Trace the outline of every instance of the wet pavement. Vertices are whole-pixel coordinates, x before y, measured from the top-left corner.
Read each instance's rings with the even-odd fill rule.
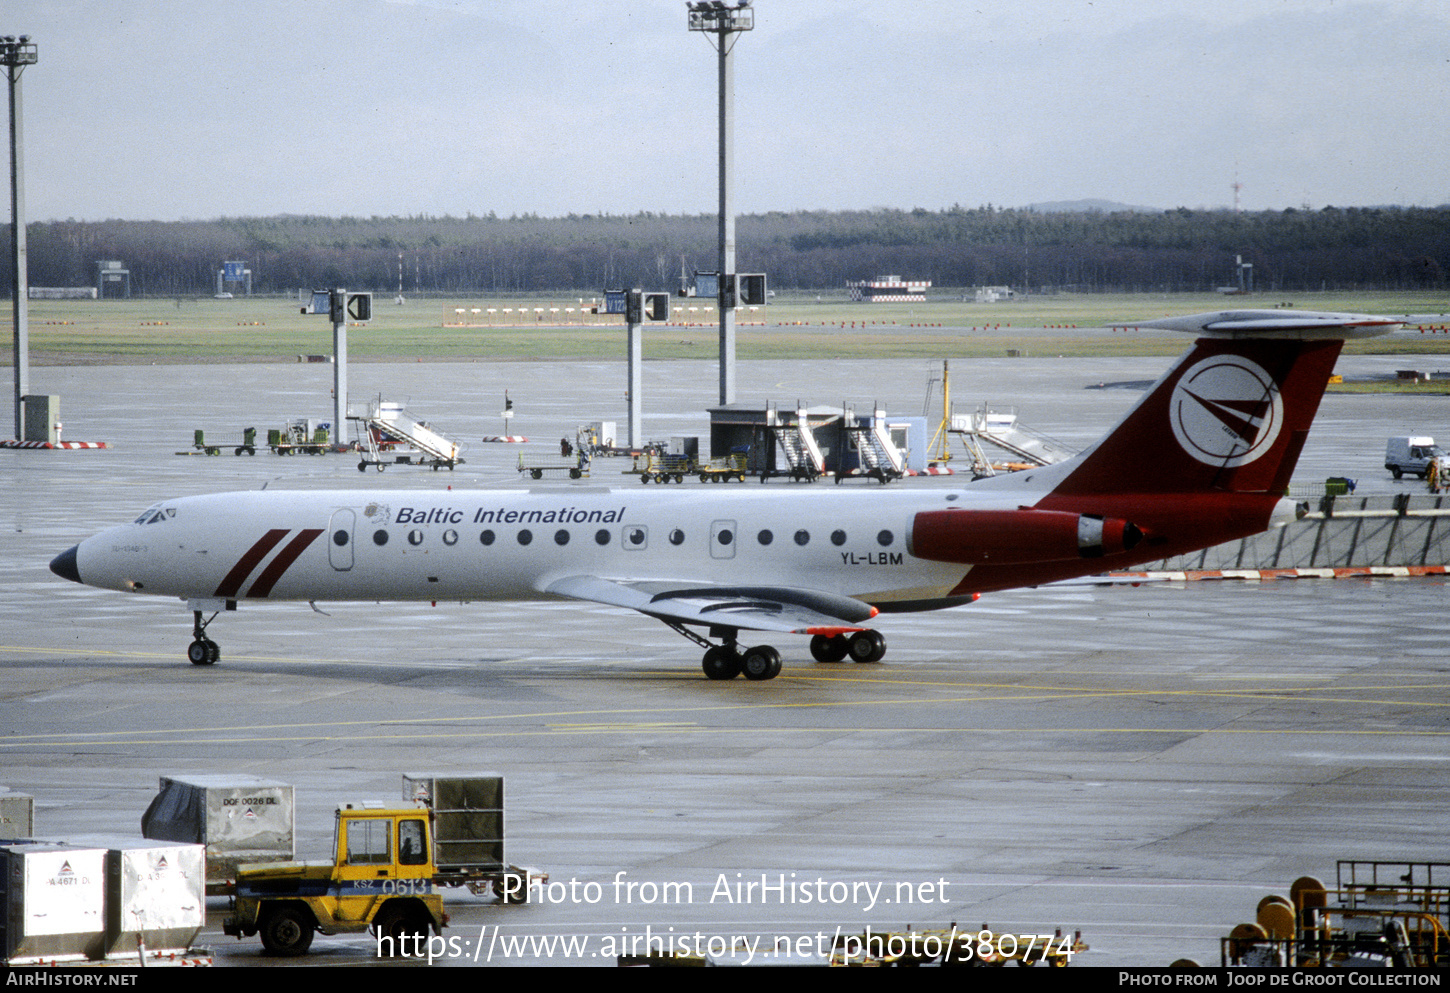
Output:
[[[401,773],[497,771],[507,776],[508,859],[548,870],[555,885],[521,908],[462,893],[452,898],[447,963],[598,965],[645,943],[788,938],[911,926],[1023,932],[1080,929],[1091,949],[1078,964],[1163,965],[1183,955],[1217,965],[1218,938],[1302,874],[1333,881],[1336,859],[1441,859],[1450,786],[1450,673],[1444,646],[1445,582],[1440,578],[1075,586],[996,594],[964,609],[885,618],[886,663],[824,666],[782,638],[785,671],[769,683],[705,681],[695,648],[661,625],[625,611],[574,603],[466,605],[246,605],[211,628],[225,655],[213,669],[185,663],[191,618],[182,604],[88,589],[55,578],[45,567],[55,553],[165,497],[261,486],[517,487],[519,451],[543,460],[585,420],[626,420],[622,363],[354,364],[352,397],[400,400],[466,446],[464,467],[359,473],[355,456],[183,456],[197,427],[226,445],[295,417],[329,418],[331,369],[317,364],[34,368],[32,390],[60,394],[67,439],[109,441],[109,451],[0,452],[0,785],[33,795],[42,838],[135,832],[161,775],[258,774],[297,786],[299,857],[323,857],[339,802],[399,798]],[[1168,359],[953,360],[951,393],[962,411],[982,401],[1015,406],[1025,425],[1080,448],[1111,427]],[[1450,433],[1444,398],[1327,396],[1295,482],[1349,475],[1365,493],[1418,489],[1381,468],[1386,436]],[[920,415],[940,362],[741,363],[739,400],[870,405]],[[707,435],[717,376],[712,362],[645,363],[645,436]],[[228,965],[268,964],[257,944],[220,935],[221,901],[201,939]],[[369,938],[319,938],[304,965],[371,962]],[[1339,371],[1353,376],[1416,367],[1416,356],[1344,358]],[[484,445],[481,436],[502,433],[505,388],[531,446]],[[597,460],[591,484],[638,485],[620,460]]]

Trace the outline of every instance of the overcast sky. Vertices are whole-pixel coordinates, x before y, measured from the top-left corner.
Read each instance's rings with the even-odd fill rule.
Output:
[[[716,57],[707,37],[688,32],[685,0],[618,0],[606,4],[546,0],[5,0],[0,33],[32,35],[40,58],[23,76],[28,219],[172,219],[271,214],[380,215],[712,213],[716,210]],[[1231,206],[1237,179],[1244,209],[1450,203],[1450,4],[1436,0],[756,0],[755,29],[736,45],[736,202],[739,211],[1002,205],[1091,198],[1164,208]]]

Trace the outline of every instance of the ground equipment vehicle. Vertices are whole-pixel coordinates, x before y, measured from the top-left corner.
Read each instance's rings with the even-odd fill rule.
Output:
[[[315,934],[358,933],[374,927],[379,935],[399,943],[423,940],[447,924],[442,898],[434,879],[428,812],[418,808],[398,810],[361,809],[350,806],[338,809],[333,862],[270,863],[238,870],[234,912],[224,921],[223,932],[238,937],[259,934],[266,950],[273,955],[294,956],[307,952]]]
[[[1386,448],[1385,467],[1397,480],[1407,473],[1425,479],[1431,462],[1436,457],[1446,454],[1435,443],[1433,438],[1426,436],[1400,436],[1388,439]]]
[[[242,868],[237,871],[233,913],[224,920],[223,932],[240,938],[257,934],[271,955],[296,956],[307,952],[316,934],[360,933],[371,929],[378,939],[379,955],[421,955],[429,936],[448,926],[442,893],[447,886],[467,885],[477,893],[490,885],[505,903],[524,902],[530,880],[546,878],[532,871],[502,864],[502,778],[497,776],[461,778],[404,776],[404,795],[430,805],[392,808],[351,804],[336,810],[333,852],[330,862],[279,862]]]

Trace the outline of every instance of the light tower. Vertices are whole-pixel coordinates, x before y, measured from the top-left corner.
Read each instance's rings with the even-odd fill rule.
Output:
[[[25,439],[23,397],[29,393],[28,346],[28,264],[24,205],[23,144],[21,73],[25,67],[37,62],[36,46],[27,35],[17,36],[0,36],[0,64],[5,67],[8,82],[11,215],[11,254],[13,269],[14,420],[17,441]]]
[[[738,298],[735,275],[735,219],[733,205],[733,106],[734,98],[733,65],[729,56],[739,33],[753,29],[753,11],[748,0],[742,0],[732,8],[720,0],[700,0],[687,3],[689,31],[704,33],[718,53],[719,99],[719,291],[718,303],[720,318],[719,347],[719,385],[721,405],[733,403],[735,398],[735,314]]]

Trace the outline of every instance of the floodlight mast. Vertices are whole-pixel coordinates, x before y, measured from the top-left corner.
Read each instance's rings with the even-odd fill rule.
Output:
[[[735,282],[735,218],[733,206],[733,105],[734,99],[733,66],[730,56],[739,32],[754,30],[753,11],[747,0],[730,7],[720,0],[701,0],[687,3],[689,31],[705,33],[718,53],[719,77],[719,292],[718,302],[720,318],[719,349],[719,401],[722,406],[735,401],[735,310],[738,298]]]
[[[27,35],[16,36],[0,36],[0,64],[5,67],[8,84],[11,215],[11,258],[13,266],[13,283],[14,424],[17,440],[25,440],[23,397],[29,393],[28,345],[28,258],[24,204],[22,95],[20,78],[24,67],[37,62],[36,46]]]

